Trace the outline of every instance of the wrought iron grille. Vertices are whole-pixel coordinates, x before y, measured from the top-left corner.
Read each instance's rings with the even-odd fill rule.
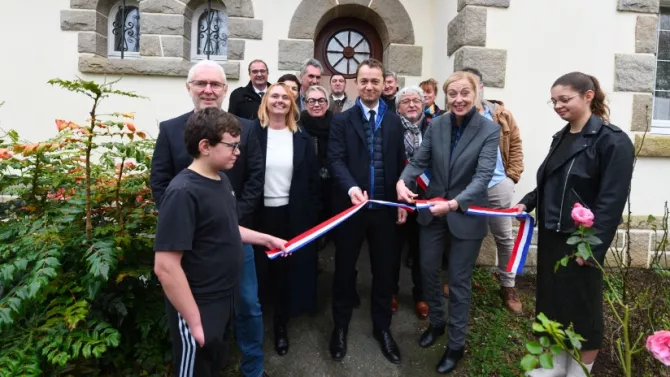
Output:
[[[212,8],[212,0],[207,0],[207,8],[198,19],[198,32],[197,55],[206,55],[208,60],[213,55],[218,56],[225,55],[228,38],[226,31],[225,18],[221,11]]]
[[[140,36],[140,13],[138,7],[127,5],[126,0],[122,0],[116,13],[115,20],[112,25],[112,33],[114,36],[114,51],[120,52],[121,59],[123,59],[126,52],[139,52]]]

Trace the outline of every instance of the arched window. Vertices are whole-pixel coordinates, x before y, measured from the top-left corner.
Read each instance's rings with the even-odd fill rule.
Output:
[[[194,11],[192,31],[192,59],[196,60],[200,59],[223,60],[227,60],[228,34],[228,17],[223,6],[218,3],[208,2]]]
[[[347,79],[354,78],[357,68],[362,61],[372,58],[382,61],[383,57],[381,40],[376,30],[364,20],[353,18],[336,18],[325,25],[319,33],[315,41],[314,57],[325,64],[326,71],[325,75],[341,74]]]
[[[108,33],[108,55],[111,57],[118,57],[122,58],[129,57],[139,57],[140,39],[140,15],[138,3],[134,1],[126,0],[121,0],[110,9]]]

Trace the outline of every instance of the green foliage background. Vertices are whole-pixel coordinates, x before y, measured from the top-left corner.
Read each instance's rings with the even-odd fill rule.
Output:
[[[51,80],[52,84],[91,98],[91,111],[85,125],[64,121],[56,121],[59,132],[55,138],[35,144],[22,142],[13,130],[1,137],[0,146],[14,155],[0,160],[0,192],[7,200],[0,205],[0,377],[30,375],[107,375],[144,376],[164,374],[171,359],[162,290],[151,270],[153,261],[152,246],[156,215],[149,188],[149,171],[153,142],[133,126],[131,114],[100,115],[95,112],[100,102],[110,96],[139,97],[135,94],[115,90],[112,83],[98,84],[91,81]]]

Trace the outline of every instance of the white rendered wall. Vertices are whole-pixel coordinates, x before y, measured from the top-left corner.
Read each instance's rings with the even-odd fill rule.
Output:
[[[563,74],[573,71],[581,71],[597,77],[609,98],[611,111],[611,122],[629,133],[632,113],[632,93],[613,92],[614,74],[614,53],[635,53],[635,32],[636,14],[617,12],[616,1],[610,0],[512,0],[509,9],[488,8],[487,31],[487,47],[507,49],[507,67],[505,89],[486,88],[486,97],[502,100],[513,113],[520,127],[524,143],[525,165],[526,169],[516,190],[515,201],[535,187],[537,170],[546,155],[553,134],[565,124],[546,103],[550,97],[550,88],[554,81]],[[641,215],[662,213],[663,202],[670,199],[670,159],[641,158],[638,162],[633,180],[632,209],[635,214]]]

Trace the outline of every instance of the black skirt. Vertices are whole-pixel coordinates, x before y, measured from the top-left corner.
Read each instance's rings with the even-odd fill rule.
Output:
[[[575,247],[566,243],[571,234],[562,233],[539,227],[538,236],[537,267],[536,313],[543,313],[551,320],[561,323],[565,328],[572,324],[576,333],[580,335],[587,340],[582,343],[582,350],[600,350],[603,338],[603,277],[601,271],[597,268],[578,265],[575,259],[571,259],[565,267],[561,266],[554,272],[555,263],[575,251]]]
[[[273,306],[275,319],[281,322],[285,322],[291,317],[315,313],[317,308],[317,271],[318,257],[314,241],[287,257],[279,257],[270,261],[265,254],[265,248],[255,248],[257,273],[259,285],[259,294],[264,310],[268,303]],[[289,205],[278,207],[263,207],[260,211],[258,231],[288,240],[298,235],[290,231]]]

